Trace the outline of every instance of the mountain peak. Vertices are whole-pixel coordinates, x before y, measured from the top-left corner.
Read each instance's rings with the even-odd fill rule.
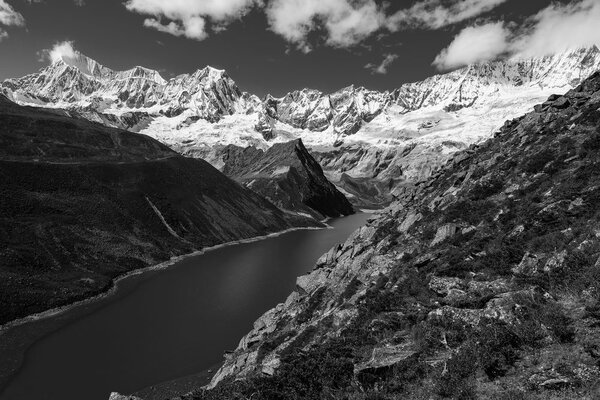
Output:
[[[84,55],[84,54],[75,51],[70,54],[63,54],[58,57],[58,59],[54,60],[53,63],[63,63],[69,66],[76,68],[83,73],[90,76],[97,77],[101,77],[111,73],[112,71],[91,58]]]

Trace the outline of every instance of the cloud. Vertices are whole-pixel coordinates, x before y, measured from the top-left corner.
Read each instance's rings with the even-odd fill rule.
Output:
[[[388,68],[392,63],[398,59],[398,55],[394,54],[385,54],[382,62],[378,65],[371,63],[365,65],[365,68],[371,70],[372,74],[387,74]]]
[[[79,7],[85,6],[85,0],[74,0],[74,4]]]
[[[349,47],[382,30],[396,31],[417,28],[437,29],[469,19],[491,10],[508,0],[423,0],[406,9],[401,10],[391,15],[386,15],[386,6],[380,6],[373,0],[271,0],[266,9],[271,30],[280,35],[287,41],[306,51],[311,48],[307,38],[311,32],[326,32],[325,44],[336,47]]]
[[[168,33],[175,36],[184,36],[193,39],[200,40],[204,40],[208,35],[205,30],[205,19],[198,17],[191,17],[181,23],[177,23],[172,21],[167,24],[163,24],[155,18],[149,18],[144,21],[144,27],[152,28],[161,32]]]
[[[271,30],[281,36],[287,41],[296,45],[304,51],[310,49],[307,38],[310,32],[321,30],[326,32],[326,44],[336,47],[348,47],[361,41],[381,28],[385,19],[384,11],[372,0],[272,0],[265,9]]]
[[[424,0],[414,4],[413,6],[407,9],[400,10],[388,18],[387,25],[391,31],[396,31],[411,28],[419,28],[438,29],[470,19],[492,10],[508,0]]]
[[[309,38],[313,32],[322,37],[319,42],[334,47],[348,48],[383,30],[394,31],[418,27],[422,28],[437,29],[469,19],[491,10],[507,0],[420,0],[411,7],[397,12],[392,15],[387,15],[386,11],[389,7],[389,3],[376,0],[168,0],[128,0],[124,3],[127,10],[147,16],[143,26],[176,36],[181,36],[202,41],[212,33],[221,32],[234,20],[244,16],[255,7],[261,9],[266,15],[271,30],[302,51],[307,52],[313,50]]]
[[[600,0],[583,0],[564,5],[553,4],[538,13],[527,21],[527,25],[522,32],[518,33],[512,45],[512,52],[518,57],[541,56],[580,47],[589,47],[593,45],[600,45]]]
[[[448,47],[443,50],[435,59],[433,63],[439,70],[447,70],[471,64],[494,59],[507,52],[509,44],[508,40],[510,32],[501,21],[478,26],[471,26],[464,29],[455,37]]]
[[[595,45],[600,46],[600,30],[597,25],[600,20],[600,2],[596,0],[580,0],[565,4],[554,3],[527,19],[520,25],[513,23],[494,22],[479,26],[473,26],[463,29],[454,39],[451,44],[436,57],[433,63],[440,70],[452,69],[473,63],[489,61],[502,56],[517,58],[536,57],[558,53],[573,49]]]
[[[208,36],[207,29],[207,21],[220,27],[225,26],[232,21],[245,15],[259,0],[168,0],[128,0],[125,4],[127,10],[152,17],[144,20],[144,26],[177,36],[184,36],[191,39],[202,40]]]
[[[0,0],[0,41],[8,36],[8,34],[4,28],[6,27],[13,26],[21,27],[25,26],[25,20],[23,16],[19,12],[15,11],[13,7],[4,0]]]
[[[61,42],[56,42],[51,49],[42,50],[39,54],[40,56],[40,61],[50,61],[51,63],[55,63],[65,58],[74,58],[77,56],[77,52],[74,48],[74,41],[63,41]]]

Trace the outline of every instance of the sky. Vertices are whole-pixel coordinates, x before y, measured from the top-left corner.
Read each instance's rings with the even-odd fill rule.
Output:
[[[190,73],[207,65],[226,70],[242,90],[263,96],[268,93],[279,96],[293,90],[308,87],[331,92],[352,84],[376,90],[392,90],[404,83],[416,81],[473,63],[505,58],[539,56],[578,47],[600,44],[600,0],[296,0],[0,0],[0,80],[35,72],[50,63],[53,55],[74,49],[113,69],[120,70],[139,65],[158,70],[166,79],[184,73]]]

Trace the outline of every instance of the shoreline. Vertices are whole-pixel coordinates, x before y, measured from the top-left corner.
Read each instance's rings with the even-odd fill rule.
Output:
[[[296,231],[305,230],[311,230],[334,229],[324,221],[318,221],[324,225],[323,227],[301,227],[289,228],[281,231],[259,236],[227,242],[212,246],[206,247],[197,251],[173,257],[170,259],[154,265],[140,268],[127,272],[112,279],[109,288],[91,297],[73,302],[62,306],[47,310],[5,323],[4,325],[0,325],[0,337],[10,330],[17,327],[30,323],[46,319],[63,314],[73,309],[105,299],[115,294],[118,289],[118,283],[124,280],[147,272],[163,270],[170,267],[176,263],[187,258],[201,255],[208,252],[231,246],[256,242],[279,236]]]

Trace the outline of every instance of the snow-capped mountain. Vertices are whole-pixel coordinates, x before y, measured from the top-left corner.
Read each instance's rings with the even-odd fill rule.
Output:
[[[362,204],[376,205],[390,200],[390,192],[426,178],[455,152],[489,137],[509,119],[522,115],[554,93],[564,93],[600,68],[600,51],[596,46],[545,57],[492,62],[475,65],[413,83],[405,84],[390,92],[378,92],[351,86],[328,95],[310,88],[292,92],[280,98],[268,96],[262,101],[256,96],[241,91],[226,72],[209,67],[168,80],[163,79],[158,72],[140,67],[124,71],[114,71],[83,55],[60,60],[32,75],[3,82],[0,88],[8,97],[21,104],[61,108],[73,114],[106,124],[148,134],[169,145],[182,153],[205,158],[219,168],[223,165],[221,149],[230,144],[243,147],[254,146],[264,150],[277,143],[300,138],[319,160],[329,178],[350,195],[363,200]]]
[[[36,73],[17,79],[6,80],[2,85],[9,98],[22,104],[36,105],[80,111],[91,111],[106,114],[120,115],[126,112],[145,113],[149,115],[164,115],[171,117],[179,115],[185,111],[191,111],[196,117],[211,121],[217,121],[224,115],[251,112],[260,105],[260,100],[256,97],[241,92],[233,80],[223,71],[208,66],[193,73],[181,75],[167,81],[156,71],[138,66],[125,71],[114,71],[81,54],[74,57],[64,57]]]

